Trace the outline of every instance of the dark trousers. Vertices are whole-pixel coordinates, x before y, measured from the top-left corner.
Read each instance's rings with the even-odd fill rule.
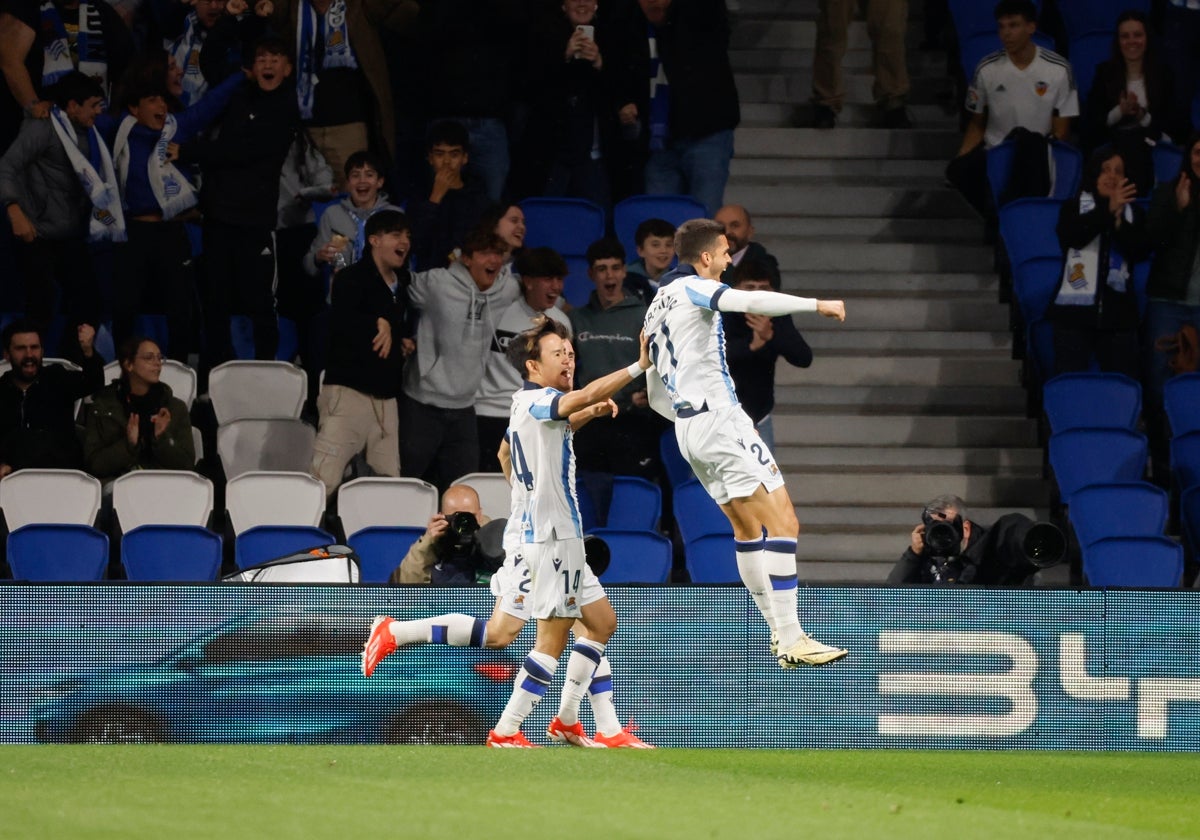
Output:
[[[400,407],[401,474],[406,477],[417,477],[434,484],[441,494],[456,480],[466,473],[477,471],[479,460],[479,440],[474,408],[448,409],[424,404],[403,396]]]
[[[296,326],[301,365],[308,375],[308,400],[310,408],[314,412],[320,385],[319,377],[326,365],[328,340],[328,307],[326,301],[326,280],[324,276],[312,277],[303,270],[302,259],[316,234],[316,226],[311,224],[276,229],[275,235],[276,243],[277,282],[276,295],[278,315],[293,320]]]
[[[38,238],[31,243],[16,241],[19,264],[24,284],[25,314],[45,326],[49,325],[59,310],[59,297],[61,292],[61,309],[70,323],[86,322],[95,325],[99,324],[100,309],[99,292],[91,253],[84,239],[50,240]]]
[[[183,223],[176,221],[150,222],[130,220],[128,224],[128,242],[116,244],[114,251],[113,339],[117,347],[133,335],[136,315],[149,312],[162,313],[168,317],[168,346],[163,348],[172,359],[186,362],[190,344],[192,305],[194,298],[194,277],[190,242]]]
[[[498,457],[498,450],[509,424],[509,417],[492,417],[476,415],[479,446],[479,463],[477,469],[482,472],[501,472],[501,467]]]
[[[249,316],[253,324],[256,359],[274,359],[278,345],[279,335],[274,303],[275,253],[273,231],[269,229],[239,226],[206,220],[203,231],[204,264],[202,288],[206,335],[206,369],[234,358],[229,317],[235,313]]]
[[[1088,370],[1094,355],[1101,371],[1121,373],[1137,381],[1140,377],[1141,359],[1137,330],[1104,330],[1070,327],[1055,323],[1053,337],[1055,360],[1055,374]]]
[[[985,218],[993,217],[995,212],[987,175],[987,150],[981,142],[965,154],[951,160],[947,166],[945,173],[947,179],[963,196],[971,206]]]

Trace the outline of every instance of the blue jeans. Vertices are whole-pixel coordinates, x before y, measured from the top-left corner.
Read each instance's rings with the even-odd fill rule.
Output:
[[[732,129],[717,132],[695,140],[670,141],[665,149],[651,152],[645,167],[645,193],[663,195],[687,194],[704,204],[710,217],[721,207],[734,149],[734,133]]]
[[[773,429],[773,422],[772,415],[768,414],[754,425],[761,438],[771,452],[774,453],[775,447],[775,439]]]
[[[482,182],[490,200],[497,203],[501,201],[510,166],[510,160],[507,130],[504,121],[494,118],[468,118],[451,116],[445,118],[461,124],[468,131],[469,143],[467,171],[475,174]]]
[[[1200,307],[1181,303],[1150,299],[1145,318],[1145,341],[1144,360],[1146,367],[1144,382],[1144,401],[1148,409],[1155,411],[1161,410],[1163,399],[1163,387],[1167,379],[1173,375],[1169,365],[1170,358],[1168,354],[1155,348],[1155,342],[1159,337],[1177,334],[1184,325],[1190,324],[1200,331]]]

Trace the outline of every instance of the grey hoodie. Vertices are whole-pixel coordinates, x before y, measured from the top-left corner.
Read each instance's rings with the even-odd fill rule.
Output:
[[[414,274],[409,289],[409,302],[421,311],[416,339],[417,351],[404,368],[404,391],[410,398],[427,405],[454,409],[472,407],[487,364],[496,327],[508,306],[520,297],[520,286],[510,273],[501,271],[492,287],[481,292],[466,267],[456,260],[451,266]]]
[[[315,277],[321,273],[323,266],[317,264],[315,258],[318,252],[328,243],[335,232],[346,236],[347,242],[343,250],[348,266],[356,261],[356,240],[360,234],[361,227],[373,214],[382,210],[400,210],[400,208],[390,203],[386,193],[380,192],[373,207],[363,209],[357,208],[348,196],[342,199],[336,204],[328,206],[320,217],[317,234],[303,258],[303,267],[308,274]]]

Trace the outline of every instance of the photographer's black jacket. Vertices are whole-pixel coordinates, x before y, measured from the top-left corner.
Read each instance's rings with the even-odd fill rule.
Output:
[[[1000,517],[993,525],[986,527],[973,522],[966,551],[961,555],[961,570],[956,579],[947,582],[962,585],[1005,586],[1021,586],[1036,570],[1023,555],[1020,546],[1022,537],[1035,522],[1021,513],[1010,513]],[[916,554],[909,547],[888,576],[887,584],[892,585],[910,583],[932,583],[930,569],[934,561],[931,557]]]

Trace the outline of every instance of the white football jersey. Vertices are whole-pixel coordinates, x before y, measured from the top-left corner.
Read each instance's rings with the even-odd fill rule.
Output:
[[[559,416],[557,410],[563,392],[526,381],[522,390],[513,393],[508,438],[510,446],[512,477],[512,507],[505,540],[507,546],[515,535],[517,543],[539,543],[554,539],[583,538],[581,520],[575,489],[575,466],[572,441],[573,435],[568,418]]]
[[[1003,49],[991,54],[980,61],[967,95],[966,109],[973,113],[988,112],[984,142],[988,149],[1001,143],[1013,129],[1019,126],[1044,135],[1051,134],[1053,116],[1076,117],[1080,113],[1077,91],[1070,64],[1064,57],[1039,46],[1032,62],[1023,69],[1017,68]]]
[[[716,307],[718,299],[729,287],[722,283],[693,275],[675,279],[658,290],[645,316],[644,327],[654,368],[647,376],[657,375],[661,380],[676,414],[683,417],[699,411],[738,404],[735,388],[727,368],[722,318]]]

